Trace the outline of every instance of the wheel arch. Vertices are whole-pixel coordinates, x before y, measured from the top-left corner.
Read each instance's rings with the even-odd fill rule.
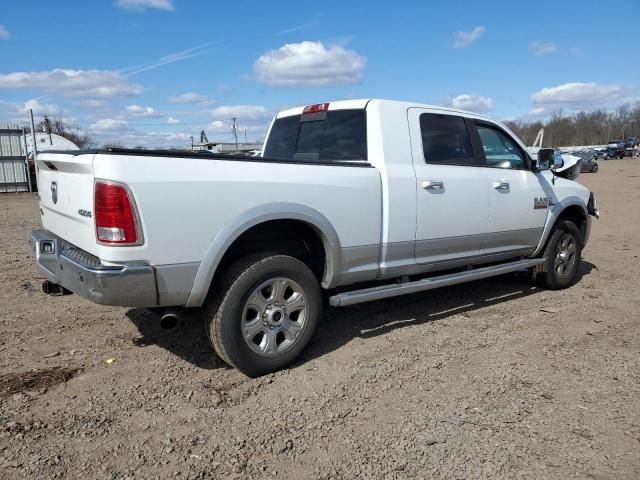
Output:
[[[570,197],[555,205],[549,214],[543,232],[543,234],[536,248],[530,256],[535,257],[541,253],[546,245],[552,231],[559,220],[569,220],[576,224],[581,235],[583,245],[588,239],[590,227],[590,222],[586,204],[580,197]]]
[[[321,285],[327,289],[335,284],[340,273],[342,264],[340,240],[333,226],[323,214],[314,209],[303,205],[291,203],[271,203],[252,208],[247,210],[225,225],[223,229],[216,234],[206,251],[196,275],[190,295],[185,306],[190,307],[198,307],[204,303],[213,279],[226,254],[243,235],[255,228],[270,222],[297,222],[313,230],[321,242],[324,253],[324,267],[321,274]]]

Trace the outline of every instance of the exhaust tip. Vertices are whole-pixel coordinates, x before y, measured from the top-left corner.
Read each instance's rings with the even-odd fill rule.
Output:
[[[175,329],[178,325],[179,321],[179,317],[176,313],[168,310],[165,314],[163,314],[160,320],[160,327],[165,330],[171,330]]]

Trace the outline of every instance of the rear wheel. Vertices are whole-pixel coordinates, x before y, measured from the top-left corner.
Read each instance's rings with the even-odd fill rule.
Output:
[[[249,376],[255,377],[284,368],[295,360],[311,339],[321,314],[322,298],[318,281],[307,265],[292,256],[263,253],[242,259],[227,270],[207,305],[206,325],[209,339],[216,352],[226,362]]]
[[[581,248],[580,235],[577,227],[573,222],[561,220],[557,223],[552,232],[543,254],[544,263],[534,272],[536,283],[546,288],[555,290],[566,288],[572,284],[576,278],[581,257]]]
[[[598,171],[598,165],[595,165],[592,170],[594,172],[592,173],[597,173]]]

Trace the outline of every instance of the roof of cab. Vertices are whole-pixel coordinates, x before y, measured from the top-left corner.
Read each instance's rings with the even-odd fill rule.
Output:
[[[459,110],[441,106],[404,101],[383,99],[352,99],[348,100],[329,101],[329,111],[333,110],[354,109],[365,109],[370,102],[396,104],[396,106],[404,109],[411,108],[425,108],[438,110],[454,114],[490,119],[490,118],[484,115],[469,111]],[[299,106],[281,111],[277,114],[277,118],[279,118],[302,114],[303,110],[306,106]],[[326,102],[317,102],[320,104]]]

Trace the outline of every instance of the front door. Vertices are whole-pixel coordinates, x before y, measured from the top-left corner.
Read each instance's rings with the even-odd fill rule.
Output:
[[[489,186],[489,208],[488,231],[483,249],[488,254],[509,254],[509,256],[526,255],[536,247],[541,237],[548,211],[548,204],[551,197],[552,188],[543,174],[535,174],[530,170],[529,159],[525,152],[509,134],[497,125],[487,122],[475,120],[475,125],[486,163]]]
[[[486,170],[474,155],[468,126],[474,127],[467,118],[435,109],[410,108],[408,112],[413,162],[416,177],[417,205],[415,259],[419,264],[432,264],[437,268],[458,265],[482,255],[482,247],[487,229],[489,205]]]

